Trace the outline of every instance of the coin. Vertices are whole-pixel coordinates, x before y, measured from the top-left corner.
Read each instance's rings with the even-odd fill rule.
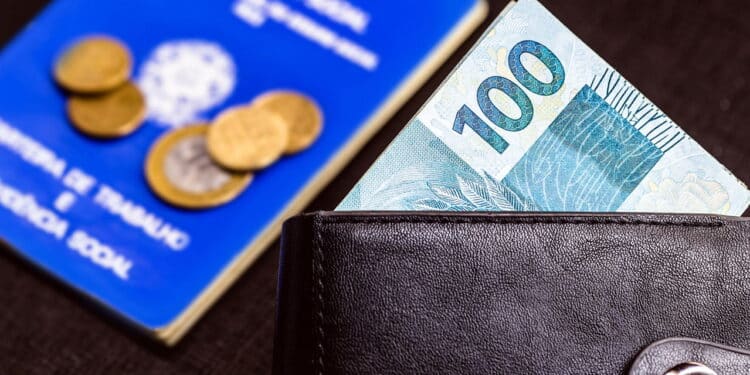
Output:
[[[256,170],[266,167],[276,161],[283,153],[288,141],[288,129],[281,117],[272,112],[255,107],[242,106],[228,109],[221,113],[209,128],[207,139],[208,150],[213,160],[223,167],[231,170],[242,171]]]
[[[132,71],[132,59],[130,53],[123,43],[113,38],[105,36],[92,36],[78,42],[64,52],[58,59],[54,67],[53,75],[55,79],[62,87],[75,93],[88,94],[101,93],[114,89],[128,80]]]
[[[203,209],[218,206],[234,199],[250,184],[253,176],[249,173],[235,173],[226,171],[215,164],[208,153],[206,145],[206,135],[209,128],[208,124],[196,124],[169,132],[158,140],[150,151],[146,162],[145,171],[147,181],[153,192],[166,202],[179,207],[191,209]]]
[[[302,94],[289,91],[275,91],[263,95],[254,100],[252,105],[271,111],[279,115],[289,128],[289,139],[285,151],[286,154],[293,154],[308,148],[319,136],[322,130],[323,120],[323,116],[317,104],[310,98]]]
[[[142,123],[146,113],[145,99],[139,89],[133,84],[129,82],[108,93],[91,96],[72,96],[68,101],[68,116],[75,127],[82,132],[95,138],[114,138],[128,135],[137,129]]]

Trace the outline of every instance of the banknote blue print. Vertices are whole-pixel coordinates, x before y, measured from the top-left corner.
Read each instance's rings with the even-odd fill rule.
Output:
[[[535,202],[539,209],[553,211],[614,211],[624,201],[664,154],[661,150],[617,113],[588,86],[584,86],[503,180],[502,182],[518,195]]]
[[[340,210],[546,211],[576,211],[595,212],[628,211],[716,213],[739,215],[746,209],[750,200],[748,189],[656,106],[566,28],[535,0],[521,0],[502,14],[419,112],[380,157],[339,206]]]

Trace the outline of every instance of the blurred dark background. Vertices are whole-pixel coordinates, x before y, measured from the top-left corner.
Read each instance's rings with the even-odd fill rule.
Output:
[[[112,373],[161,374],[260,374],[271,373],[278,243],[275,243],[226,294],[175,348],[164,348],[132,332],[64,287],[19,260],[8,251],[0,251],[0,374],[89,374]],[[619,71],[743,181],[750,181],[750,4],[747,0],[611,0],[541,0],[560,20]],[[479,36],[481,32],[506,4],[506,0],[488,0],[492,9],[487,21],[453,56],[314,201],[306,211],[333,209]],[[41,0],[0,0],[0,43],[5,44],[47,3]]]

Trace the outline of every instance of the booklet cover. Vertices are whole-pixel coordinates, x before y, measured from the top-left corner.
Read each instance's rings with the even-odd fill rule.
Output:
[[[0,56],[0,237],[9,247],[64,282],[167,343],[174,343],[251,263],[277,235],[282,220],[303,207],[484,17],[487,6],[480,0],[372,2],[349,0],[233,0],[192,2],[132,0],[128,1],[61,0],[54,2],[5,48]],[[189,124],[211,121],[220,112],[273,90],[290,90],[303,93],[316,102],[324,120],[321,136],[308,149],[286,157],[254,175],[252,182],[237,198],[223,206],[202,210],[183,209],[163,202],[150,188],[143,170],[150,148],[162,135]],[[132,52],[132,80],[141,90],[147,102],[147,121],[131,135],[113,140],[92,139],[73,128],[66,114],[67,93],[55,84],[51,69],[62,52],[79,39],[92,35],[108,35],[121,41]]]

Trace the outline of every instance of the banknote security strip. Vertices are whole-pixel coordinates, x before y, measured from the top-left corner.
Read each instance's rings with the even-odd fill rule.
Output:
[[[537,0],[521,0],[507,8],[340,204],[336,210],[547,211],[611,212],[616,211],[712,213],[739,215],[749,206],[750,194],[747,187],[702,148],[659,109],[558,21]]]

